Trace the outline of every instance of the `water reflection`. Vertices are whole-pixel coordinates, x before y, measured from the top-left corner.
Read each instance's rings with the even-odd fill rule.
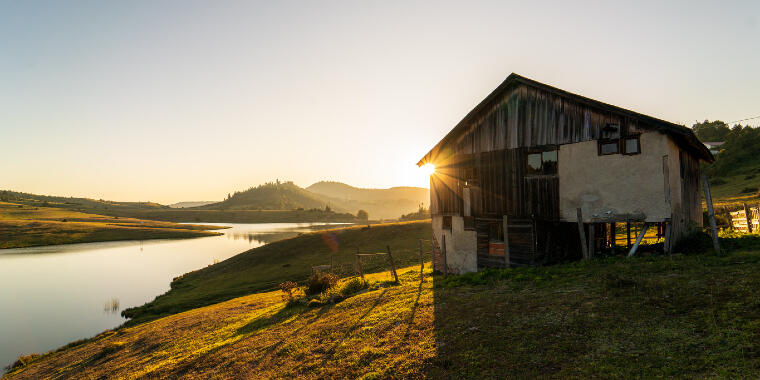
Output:
[[[334,224],[294,223],[273,223],[269,224],[220,224],[231,228],[220,230],[224,235],[180,240],[155,240],[77,244],[0,250],[0,370],[22,354],[49,351],[72,341],[88,337],[117,326],[124,322],[119,312],[125,308],[140,305],[167,291],[172,278],[226,259],[236,254],[276,240],[292,237],[304,232],[337,227]]]
[[[104,303],[103,312],[106,313],[114,314],[118,312],[120,308],[120,303],[118,298],[112,298],[111,300],[107,301]]]

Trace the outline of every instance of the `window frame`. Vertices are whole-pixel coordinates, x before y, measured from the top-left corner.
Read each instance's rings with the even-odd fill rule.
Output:
[[[621,138],[620,148],[621,154],[626,155],[634,155],[641,154],[641,147],[640,134],[635,134],[637,135],[631,135],[624,137]],[[627,142],[630,139],[635,139],[637,143],[637,151],[635,152],[627,152],[626,146]]]
[[[621,149],[620,142],[621,138],[617,138],[619,139],[599,139],[598,142],[598,156],[603,156],[619,154],[621,153]],[[614,143],[617,147],[617,148],[616,152],[612,153],[603,153],[602,146],[605,145],[609,144],[613,144]]]
[[[551,147],[553,148],[528,150],[525,154],[524,158],[525,166],[525,177],[552,176],[558,176],[559,156],[559,147]],[[553,173],[544,173],[544,152],[556,152],[555,169]],[[541,162],[541,167],[538,173],[532,173],[534,169],[530,168],[528,156],[532,155],[538,154]]]

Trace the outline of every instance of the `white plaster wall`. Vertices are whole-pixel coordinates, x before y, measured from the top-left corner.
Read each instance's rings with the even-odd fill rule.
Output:
[[[442,250],[443,240],[444,235],[446,238],[446,260],[449,272],[458,274],[477,271],[477,235],[475,231],[464,230],[464,219],[460,216],[452,216],[452,227],[451,231],[442,229],[443,216],[434,216],[432,219],[433,232]]]
[[[663,156],[668,155],[670,194],[670,200],[680,199],[680,186],[672,186],[680,180],[677,150],[665,135],[657,132],[649,132],[641,135],[640,142],[641,154],[633,155],[621,154],[598,156],[596,140],[560,146],[558,165],[560,200],[560,217],[566,221],[577,221],[576,208],[581,207],[584,221],[589,223],[594,216],[601,217],[608,215],[645,214],[647,222],[661,221],[670,217],[671,211],[670,206],[665,197],[666,186],[663,165]]]

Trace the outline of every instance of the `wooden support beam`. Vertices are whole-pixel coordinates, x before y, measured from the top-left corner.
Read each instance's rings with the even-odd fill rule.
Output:
[[[582,252],[583,259],[587,259],[589,258],[588,254],[588,250],[586,238],[585,231],[583,223],[582,214],[581,208],[577,208],[577,221],[579,233]]]
[[[505,268],[510,268],[510,255],[509,249],[508,226],[508,219],[507,215],[503,215],[503,233],[505,264]]]
[[[638,248],[646,233],[648,226],[645,222],[635,242],[628,255],[628,257],[632,257],[636,252]]]
[[[747,229],[748,233],[753,233],[751,219],[751,214],[749,209],[746,203],[743,203],[743,209],[744,209],[747,226]]]
[[[703,174],[702,177],[703,184],[706,204],[708,209],[708,215],[710,226],[712,231],[713,243],[714,249],[717,255],[721,254],[720,244],[719,243],[718,234],[714,212],[710,189],[709,183],[706,175]],[[745,211],[746,209],[746,203],[745,205]]]
[[[631,246],[631,225],[630,221],[627,221],[626,224],[627,243],[626,248],[630,250]]]
[[[665,223],[665,230],[664,237],[663,252],[666,254],[670,254],[672,251],[671,247],[672,241],[671,232],[672,234],[672,227],[671,222],[672,221],[668,220]]]
[[[617,244],[616,243],[616,223],[612,222],[610,228],[610,243],[611,241],[610,247],[613,251],[613,253],[615,249]]]
[[[589,225],[588,257],[592,259],[595,253],[596,239],[595,235],[596,225],[597,224],[591,223]]]

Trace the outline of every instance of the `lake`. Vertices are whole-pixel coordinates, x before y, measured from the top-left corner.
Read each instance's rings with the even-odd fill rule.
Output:
[[[311,223],[229,224],[203,223],[209,225],[223,225],[231,228],[218,230],[225,235],[190,239],[108,242],[75,244],[0,250],[0,371],[22,354],[46,352],[76,340],[93,336],[105,330],[117,327],[126,320],[120,316],[121,310],[146,303],[168,290],[171,280],[180,275],[221,261],[249,249],[305,232],[334,227],[334,224]]]

